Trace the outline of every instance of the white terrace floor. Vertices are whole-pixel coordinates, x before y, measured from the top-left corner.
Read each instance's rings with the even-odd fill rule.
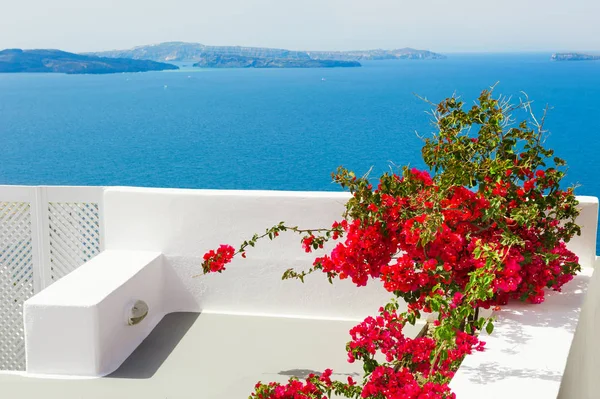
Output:
[[[290,376],[305,377],[308,373],[333,368],[336,379],[345,380],[349,375],[359,379],[362,374],[360,363],[350,364],[346,361],[345,344],[349,338],[348,332],[357,322],[294,318],[246,316],[204,313],[181,312],[168,314],[117,371],[104,378],[84,379],[79,378],[61,379],[37,378],[21,375],[0,374],[0,398],[47,399],[228,399],[247,398],[257,381],[286,381]],[[483,337],[487,342],[487,350],[467,357],[451,384],[459,399],[491,398],[496,399],[596,399],[600,397],[581,385],[598,367],[597,346],[585,341],[594,335],[600,292],[600,274],[588,268],[567,285],[562,293],[549,293],[544,303],[540,305],[513,303],[499,312],[493,335]],[[408,326],[407,335],[415,336],[422,326]]]
[[[173,313],[166,316],[146,339],[115,373],[105,378],[68,380],[35,378],[0,374],[0,397],[8,399],[121,399],[132,398],[155,399],[228,399],[247,398],[257,381],[285,381],[292,375],[302,377],[311,372],[332,368],[336,378],[345,380],[348,375],[359,378],[362,371],[360,363],[350,364],[346,361],[345,345],[349,338],[348,332],[356,322],[190,313]],[[419,327],[413,327],[412,335],[416,333]]]
[[[295,318],[247,316],[205,313],[180,312],[168,314],[117,371],[104,378],[38,378],[23,375],[0,374],[0,398],[45,399],[228,399],[247,398],[256,382],[285,381],[291,376],[304,377],[309,373],[332,368],[337,379],[345,380],[348,375],[358,378],[362,375],[361,364],[347,364],[345,346],[349,338],[348,332],[357,322]],[[593,337],[600,293],[600,274],[588,268],[567,285],[562,293],[549,293],[545,302],[536,306],[513,303],[499,312],[493,335],[483,337],[487,342],[487,350],[467,357],[451,384],[459,399],[491,398],[496,399],[596,399],[600,397],[578,386],[597,368],[596,345],[589,345],[589,337]],[[415,336],[422,326],[408,326],[407,335]]]

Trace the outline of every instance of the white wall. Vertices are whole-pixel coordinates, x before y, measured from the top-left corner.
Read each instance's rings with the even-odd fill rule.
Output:
[[[600,342],[599,338],[600,326],[600,259],[599,257],[590,281],[573,341],[571,346],[558,397],[560,399],[597,399],[600,395],[600,349]]]
[[[482,332],[481,339],[486,342],[486,350],[466,357],[450,384],[459,399],[476,399],[484,397],[492,399],[523,398],[598,399],[600,390],[600,381],[597,377],[600,370],[600,346],[596,337],[600,327],[600,319],[595,316],[600,310],[600,278],[595,267],[596,234],[598,218],[598,199],[590,197],[579,197],[581,212],[577,222],[581,226],[582,234],[571,241],[568,245],[579,257],[583,270],[570,282],[565,285],[562,292],[547,292],[545,300],[542,304],[534,305],[514,301],[495,314],[495,327],[491,337]]]
[[[317,254],[304,254],[298,236],[289,232],[272,243],[267,240],[248,250],[248,259],[238,259],[222,274],[192,277],[201,273],[202,254],[222,243],[238,246],[241,242],[281,221],[304,228],[326,227],[341,217],[348,194],[340,193],[110,188],[104,194],[105,252],[28,301],[25,314],[26,325],[28,370],[45,374],[102,375],[114,370],[151,330],[164,314],[177,311],[199,311],[203,312],[355,320],[374,314],[390,297],[377,280],[359,290],[349,281],[336,281],[331,286],[323,275],[315,274],[307,278],[308,285],[295,280],[281,281],[281,275],[289,267],[300,269],[309,267]],[[583,267],[590,267],[594,258],[598,203],[596,198],[580,197],[582,234],[568,245],[579,254]],[[150,304],[151,316],[138,326],[127,326],[123,312],[126,304],[140,298]],[[589,298],[590,306],[579,341],[589,343],[596,326],[595,315],[600,287]],[[561,344],[567,354],[573,333]],[[534,330],[547,335],[547,326],[536,326]],[[78,322],[84,317],[91,317],[88,322]],[[573,329],[578,320],[576,316],[571,322]],[[565,363],[565,355],[557,361]]]
[[[582,267],[594,267],[596,255],[596,245],[598,222],[598,211],[599,203],[598,198],[587,196],[578,196],[580,214],[576,222],[581,228],[581,235],[573,238],[567,245],[570,249],[579,256],[579,260]]]
[[[237,247],[245,240],[281,221],[304,228],[329,227],[336,219],[340,221],[348,193],[257,191],[195,190],[121,188],[110,188],[105,191],[105,213],[106,249],[117,249],[157,251],[164,253],[171,280],[168,296],[173,310],[302,317],[359,320],[374,312],[391,297],[377,281],[359,290],[349,281],[335,281],[331,286],[322,274],[314,274],[306,278],[307,284],[294,280],[281,281],[282,272],[291,267],[301,270],[310,266],[317,254],[305,254],[300,245],[300,237],[292,233],[284,234],[274,242],[262,241],[256,248],[248,250],[247,259],[236,259],[224,273],[192,278],[201,272],[202,257],[205,252],[222,244],[230,244]]]
[[[230,244],[237,248],[241,242],[281,221],[304,228],[329,227],[333,221],[340,220],[349,193],[311,192],[252,191],[121,188],[107,188],[104,196],[106,249],[161,251],[165,256],[169,281],[167,288],[173,310],[316,317],[361,320],[366,315],[373,313],[391,297],[376,282],[361,289],[359,300],[355,286],[347,281],[335,281],[332,287],[321,274],[308,276],[308,285],[294,280],[281,281],[281,275],[287,268],[306,269],[318,253],[306,254],[301,249],[299,236],[289,232],[272,243],[264,241],[248,251],[248,259],[236,259],[224,273],[191,278],[201,272],[202,254],[223,244]],[[579,197],[583,214],[578,221],[583,227],[581,237],[577,237],[568,245],[580,255],[583,267],[591,267],[595,254],[597,199],[592,197]]]

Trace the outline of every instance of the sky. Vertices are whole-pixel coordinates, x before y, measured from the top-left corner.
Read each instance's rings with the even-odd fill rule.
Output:
[[[600,0],[346,0],[0,0],[0,48],[54,48],[76,52],[130,48],[134,46],[171,41],[197,42],[209,45],[236,45],[284,48],[296,50],[340,50],[411,47],[443,52],[600,51]]]

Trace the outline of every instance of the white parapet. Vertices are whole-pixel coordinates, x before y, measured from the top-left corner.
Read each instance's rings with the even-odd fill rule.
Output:
[[[363,320],[367,316],[374,313],[392,297],[376,280],[359,289],[347,279],[330,284],[322,273],[310,275],[304,285],[300,281],[280,279],[287,268],[304,270],[311,266],[315,257],[324,255],[332,246],[306,254],[300,244],[300,236],[290,233],[282,233],[275,242],[261,241],[256,247],[248,249],[247,259],[235,258],[223,274],[214,274],[192,278],[201,273],[202,256],[208,250],[218,248],[220,244],[229,244],[237,247],[256,233],[263,234],[266,228],[284,221],[289,225],[307,229],[327,227],[341,218],[350,195],[346,193],[326,192],[249,191],[133,188],[114,187],[106,190],[104,199],[106,242],[106,249],[159,251],[163,253],[168,283],[167,297],[171,310],[176,311],[280,317],[301,317],[315,319]]]
[[[310,254],[302,253],[298,236],[282,234],[277,243],[261,245],[248,251],[248,259],[235,259],[223,274],[192,277],[200,273],[203,253],[223,243],[237,245],[268,227],[283,221],[304,228],[323,227],[340,218],[349,197],[347,193],[328,193],[120,188],[116,187],[104,191],[105,251],[25,302],[24,311],[27,370],[29,375],[102,377],[116,370],[149,334],[165,314],[172,312],[193,312],[356,321],[374,312],[391,297],[376,281],[358,290],[350,281],[337,281],[331,286],[323,276],[311,276],[306,286],[296,281],[281,280],[282,273],[289,267],[301,270],[310,266],[315,257],[324,254],[331,246]],[[532,380],[539,391],[556,398],[595,259],[598,199],[579,196],[581,214],[577,221],[582,227],[582,235],[571,241],[568,246],[579,256],[585,271],[566,287],[563,294],[550,294],[546,303],[539,306],[510,306],[498,314],[496,329],[488,339],[488,351],[467,357],[451,384],[461,399],[478,398],[487,393],[493,397],[516,397],[515,390],[519,382]],[[148,307],[148,315],[137,323],[128,323],[129,313],[136,302],[142,300]],[[590,342],[596,323],[588,322],[576,342]],[[581,315],[582,319],[593,319],[594,307]],[[552,354],[544,352],[550,345],[553,349]],[[597,302],[597,294],[588,297]],[[576,346],[583,352],[585,345]],[[572,385],[580,381],[572,378]]]
[[[572,345],[588,287],[594,269],[586,268],[563,288],[563,292],[548,292],[545,301],[538,305],[513,302],[494,314],[497,318],[492,335],[481,334],[480,339],[486,342],[486,351],[466,356],[450,385],[459,399],[476,399],[480,398],[501,399],[507,398],[518,399],[538,398],[549,399],[556,399],[559,393],[570,349]],[[590,399],[598,397],[566,395],[560,399]]]
[[[595,342],[600,320],[597,316],[600,287],[597,258],[595,254],[598,217],[598,198],[578,196],[580,215],[576,221],[581,227],[581,234],[569,242],[568,247],[577,254],[583,270],[570,282],[563,287],[563,292],[548,292],[544,303],[537,305],[513,302],[495,314],[497,319],[491,336],[484,333],[479,337],[486,342],[486,350],[466,357],[451,382],[452,389],[460,399],[493,398],[595,399],[599,397],[597,372],[600,368],[597,363],[600,346]]]
[[[123,251],[107,250],[62,279],[26,301],[24,307],[27,374],[97,377],[111,373],[127,358],[152,330],[165,314],[163,296],[163,265],[161,253],[145,251]],[[138,300],[148,305],[147,317],[140,314],[129,315]],[[139,317],[130,323],[129,317]]]
[[[578,255],[582,268],[589,268],[594,267],[596,259],[596,246],[598,223],[599,201],[597,197],[585,196],[577,196],[579,206],[580,214],[575,222],[581,227],[581,235],[573,238],[567,245],[569,249]]]

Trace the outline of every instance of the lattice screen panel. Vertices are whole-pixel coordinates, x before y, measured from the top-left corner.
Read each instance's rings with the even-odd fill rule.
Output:
[[[25,300],[32,296],[34,292],[33,271],[33,262],[31,216],[30,204],[25,202],[0,202],[0,370],[25,370],[25,349],[23,329],[23,304]]]
[[[100,231],[99,208],[97,203],[48,202],[50,267],[49,273],[50,283],[56,281],[91,259],[100,252]]]

